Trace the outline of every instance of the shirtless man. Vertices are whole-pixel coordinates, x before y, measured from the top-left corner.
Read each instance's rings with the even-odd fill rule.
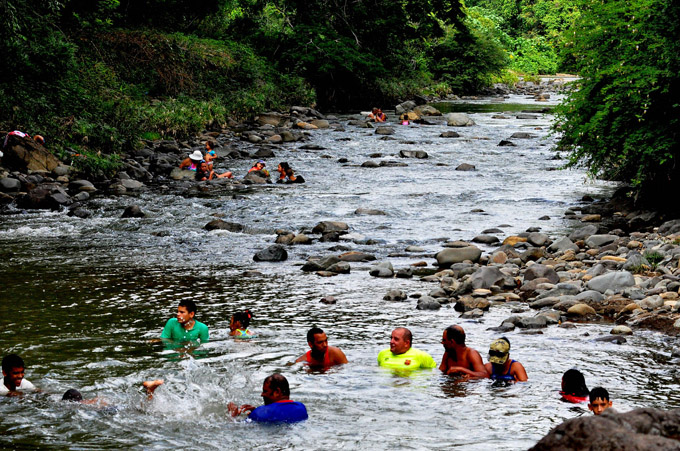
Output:
[[[479,352],[465,345],[465,333],[461,326],[455,325],[448,327],[443,333],[443,337],[441,342],[445,350],[439,369],[447,375],[462,375],[464,379],[475,378],[488,378],[489,376]]]
[[[299,357],[295,362],[307,362],[310,366],[327,368],[335,365],[348,363],[347,359],[343,351],[336,347],[329,346],[327,337],[323,330],[317,327],[313,327],[308,331],[307,336],[308,345],[312,349]]]

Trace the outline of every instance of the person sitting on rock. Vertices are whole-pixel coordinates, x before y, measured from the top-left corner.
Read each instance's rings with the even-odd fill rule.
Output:
[[[461,375],[464,379],[475,378],[488,378],[489,376],[479,352],[465,345],[465,333],[461,326],[453,325],[445,329],[441,342],[445,350],[439,369],[447,375]]]
[[[263,423],[291,423],[303,421],[309,417],[306,408],[303,403],[290,400],[290,390],[288,381],[283,375],[276,373],[267,377],[264,381],[261,395],[265,405],[257,407],[246,404],[239,406],[232,402],[228,403],[228,410],[233,417],[248,412],[248,420]]]
[[[589,401],[589,391],[586,385],[585,379],[582,373],[576,369],[569,369],[563,374],[560,394],[562,400],[572,403],[581,403]]]
[[[292,184],[305,183],[304,177],[300,176],[295,176],[294,172],[287,162],[282,162],[278,165],[277,170],[280,174],[279,178],[276,183],[283,183]]]
[[[375,122],[385,122],[386,120],[386,115],[382,111],[380,108],[374,107],[371,112],[368,116],[369,120],[371,120]]]
[[[233,174],[229,171],[222,174],[218,174],[214,171],[212,169],[207,162],[203,160],[200,163],[195,176],[195,181],[202,181],[211,180],[215,178],[233,178]]]
[[[179,169],[194,171],[196,171],[201,161],[204,161],[203,155],[200,150],[196,150],[185,159],[180,163]]]
[[[248,171],[248,173],[255,173],[255,175],[258,175],[264,178],[268,178],[270,176],[269,171],[265,169],[266,164],[264,160],[258,160]]]
[[[323,330],[317,327],[312,327],[307,334],[307,340],[308,344],[311,349],[297,359],[296,362],[305,362],[311,367],[315,367],[328,368],[332,366],[349,363],[343,351],[336,347],[329,346],[327,337]]]
[[[612,401],[610,401],[609,393],[605,388],[601,387],[596,387],[589,392],[589,400],[588,409],[592,411],[594,415],[601,415],[605,410],[610,409],[613,411],[612,406]]]
[[[25,365],[23,359],[16,354],[8,354],[2,358],[2,366],[3,382],[0,386],[0,395],[6,395],[13,396],[26,391],[37,391],[37,388],[30,382],[24,378],[25,372]]]
[[[506,383],[523,382],[527,381],[528,377],[522,363],[509,359],[510,342],[507,338],[503,337],[491,342],[489,353],[489,362],[484,366],[489,374],[491,379],[496,382]]]

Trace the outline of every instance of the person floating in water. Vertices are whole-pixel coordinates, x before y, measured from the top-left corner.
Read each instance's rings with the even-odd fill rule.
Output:
[[[491,342],[489,353],[489,362],[485,366],[490,378],[495,381],[514,382],[524,382],[528,380],[528,377],[522,363],[509,359],[510,342],[507,338],[503,337]]]
[[[295,176],[293,170],[287,162],[282,162],[278,165],[277,170],[280,175],[276,183],[283,183],[292,184],[305,183],[304,177],[300,176]]]
[[[307,341],[311,350],[299,357],[295,362],[305,362],[311,367],[318,367],[327,368],[336,365],[349,363],[343,351],[336,347],[328,345],[328,340],[326,335],[323,330],[317,327],[312,327],[307,333]]]
[[[185,159],[180,163],[179,169],[195,171],[199,168],[200,162],[204,160],[203,155],[200,150],[196,150]]]
[[[432,357],[426,352],[411,347],[412,343],[412,334],[410,330],[402,327],[398,327],[392,331],[389,349],[382,350],[378,355],[377,359],[380,366],[396,369],[418,369],[420,368],[427,369],[436,367],[436,363]]]
[[[300,402],[296,402],[290,399],[290,390],[288,381],[283,375],[276,373],[266,378],[263,383],[262,396],[264,402],[263,406],[257,407],[246,404],[239,406],[232,402],[228,403],[228,409],[233,418],[243,413],[249,412],[248,419],[252,421],[264,423],[291,423],[303,421],[309,417],[305,405]]]
[[[15,396],[22,392],[33,391],[38,391],[38,389],[30,382],[24,378],[25,372],[25,365],[23,359],[16,354],[9,354],[3,357],[2,364],[3,384],[0,385],[0,396],[8,395],[9,396]]]
[[[250,322],[252,318],[252,313],[247,309],[242,312],[238,312],[232,315],[230,321],[230,335],[240,339],[249,339],[255,337],[256,335],[252,330],[248,329]]]
[[[408,113],[403,113],[400,120],[401,120],[401,125],[410,125],[410,119]]]
[[[385,114],[380,108],[374,107],[371,112],[368,116],[369,120],[371,120],[375,122],[385,122],[386,120],[386,116]]]
[[[575,369],[569,369],[564,374],[562,378],[560,395],[562,400],[572,403],[579,403],[588,402],[589,398],[589,391],[586,385],[585,379],[582,373]]]
[[[199,341],[203,343],[209,342],[209,331],[206,325],[194,319],[196,311],[196,304],[191,300],[182,300],[179,304],[176,317],[168,320],[161,334],[161,339],[168,339],[176,342]]]
[[[589,400],[588,409],[592,411],[594,415],[600,415],[606,410],[611,409],[612,412],[614,412],[608,391],[602,387],[596,387],[589,392]]]
[[[461,326],[453,325],[444,330],[441,342],[445,350],[439,369],[447,375],[461,375],[465,378],[488,378],[489,376],[482,359],[481,355],[475,350],[466,346],[465,343],[466,336],[464,331]]]

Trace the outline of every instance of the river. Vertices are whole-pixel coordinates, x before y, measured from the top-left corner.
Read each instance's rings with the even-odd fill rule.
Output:
[[[431,268],[444,240],[469,239],[494,226],[503,229],[500,238],[536,227],[555,237],[578,224],[564,216],[565,209],[579,205],[583,196],[604,197],[612,187],[586,178],[581,170],[556,170],[564,161],[553,159],[549,114],[536,113],[536,119],[494,119],[498,112],[547,106],[514,95],[503,102],[473,101],[448,106],[469,113],[478,126],[460,129],[461,138],[440,138],[447,125],[394,125],[397,133],[385,141],[371,130],[346,126],[344,131],[314,130],[311,142],[324,150],[303,149],[303,142],[277,147],[268,167],[287,160],[308,182],[304,185],[255,187],[201,191],[192,196],[177,195],[168,183],[135,196],[95,197],[88,205],[94,216],[83,220],[61,212],[17,211],[0,217],[0,351],[22,355],[26,363],[26,377],[44,392],[0,401],[0,447],[72,449],[451,449],[526,449],[563,420],[590,412],[559,400],[561,373],[574,366],[583,372],[590,388],[601,385],[609,389],[616,408],[626,410],[638,407],[680,408],[676,370],[669,363],[669,339],[655,332],[637,331],[623,346],[593,341],[612,325],[582,323],[572,330],[551,326],[538,335],[510,333],[511,357],[524,363],[530,382],[507,388],[492,388],[488,380],[459,383],[434,371],[416,372],[408,378],[377,367],[376,354],[388,346],[391,329],[404,325],[414,332],[414,345],[441,360],[441,333],[446,326],[459,322],[466,330],[469,344],[484,356],[496,333],[489,331],[522,305],[511,303],[492,307],[480,321],[462,321],[450,305],[436,312],[415,310],[416,300],[391,304],[381,298],[391,287],[410,293],[427,293],[439,285],[414,279],[379,279],[368,276],[369,264],[353,263],[351,274],[327,278],[302,272],[299,267],[309,256],[339,254],[331,248],[339,244],[391,261],[396,269],[424,260]],[[292,398],[305,403],[311,419],[297,425],[266,427],[233,421],[227,417],[227,401],[259,405],[262,379],[277,370],[291,382]],[[309,230],[321,220],[345,221],[358,236],[353,241],[290,247],[288,262],[255,263],[252,254],[274,243],[276,229]],[[151,342],[185,297],[199,304],[198,319],[210,326],[211,342],[186,355]],[[291,362],[308,349],[304,333],[314,324],[326,330],[330,344],[343,349],[351,363],[319,375]],[[251,326],[260,336],[247,343],[228,338],[229,315],[246,307],[255,314]],[[60,402],[62,392],[75,386],[87,397],[101,397],[114,407],[103,410]],[[245,232],[205,231],[203,226],[216,217],[245,225]],[[166,379],[151,403],[146,401],[139,385],[144,379]],[[361,168],[360,164],[368,159],[402,161],[407,167]],[[149,216],[142,219],[120,219],[123,208],[137,203]],[[537,135],[535,139],[511,139],[517,147],[498,147],[499,142],[522,130]],[[398,150],[425,150],[430,158],[421,160],[398,158]],[[252,161],[237,161],[229,169],[243,176]],[[379,216],[353,214],[357,208],[381,209],[387,214]],[[460,163],[474,164],[476,172],[454,171]],[[334,306],[318,302],[327,294],[338,298]],[[408,245],[422,246],[424,252],[406,253]]]

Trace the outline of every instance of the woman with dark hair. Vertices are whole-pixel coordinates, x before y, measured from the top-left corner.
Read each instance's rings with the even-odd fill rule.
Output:
[[[560,395],[565,402],[576,403],[588,402],[589,389],[587,388],[584,376],[579,370],[573,369],[569,369],[563,374]]]
[[[294,172],[287,162],[282,162],[278,165],[277,170],[280,175],[276,183],[296,184],[301,183],[305,183],[304,177],[300,176],[295,176]]]

